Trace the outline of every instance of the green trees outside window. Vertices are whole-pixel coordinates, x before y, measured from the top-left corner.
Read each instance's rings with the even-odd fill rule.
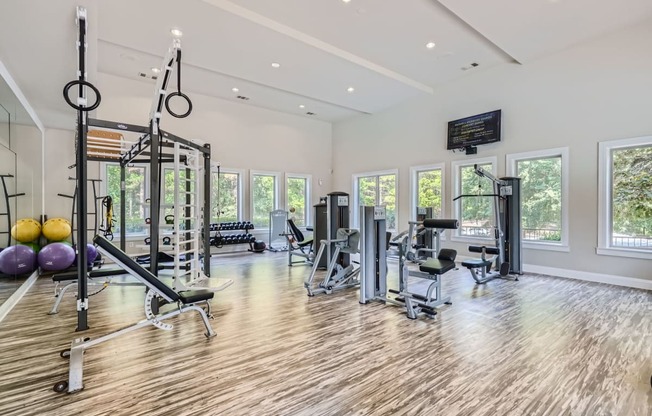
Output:
[[[524,160],[517,160],[516,165],[516,176],[521,178],[521,192],[522,236],[524,240],[561,242],[562,216],[562,163],[561,156]]]
[[[253,174],[252,179],[252,199],[251,203],[253,208],[253,216],[252,221],[256,228],[269,228],[270,224],[270,211],[274,210],[276,205],[276,177],[272,175]]]
[[[309,208],[307,202],[307,179],[302,177],[287,177],[287,192],[288,210],[290,211],[289,218],[293,218],[296,225],[299,226],[306,226],[307,211]],[[291,212],[293,208],[295,212]]]
[[[126,168],[125,193],[125,208],[126,212],[125,223],[126,228],[125,231],[126,235],[133,234],[144,234],[148,232],[148,227],[145,223],[145,219],[148,213],[148,207],[144,202],[148,196],[146,194],[146,170],[144,167],[134,166]],[[120,166],[116,164],[106,164],[106,194],[112,197],[114,206],[113,212],[115,221],[115,227],[114,232],[117,236],[120,232]]]

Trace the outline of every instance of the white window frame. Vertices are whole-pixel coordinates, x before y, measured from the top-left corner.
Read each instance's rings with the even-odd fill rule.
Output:
[[[461,194],[461,178],[460,171],[462,167],[472,166],[476,164],[492,164],[492,174],[497,177],[500,176],[497,174],[498,168],[498,161],[496,156],[492,156],[489,157],[451,161],[451,170],[453,181],[453,185],[452,189],[453,193],[453,199]],[[461,230],[461,198],[456,201],[451,201],[451,217],[456,218],[460,221],[460,227],[451,234],[451,241],[468,243],[489,242],[496,241],[492,238],[464,236],[460,234]],[[493,193],[493,188],[485,191],[487,193]]]
[[[611,246],[612,224],[612,150],[626,149],[652,145],[652,136],[646,136],[634,138],[605,141],[599,143],[599,171],[598,196],[599,200],[598,209],[598,246],[595,251],[599,255],[604,255],[633,258],[652,259],[652,252],[649,250],[642,250],[633,248],[617,247]]]
[[[237,211],[237,221],[243,221],[243,213],[244,201],[243,199],[244,193],[243,189],[245,170],[241,169],[228,168],[224,168],[220,167],[219,172],[221,174],[238,174],[237,187],[238,187],[237,194],[238,199],[236,213]],[[211,174],[218,173],[217,167],[213,167],[211,170]],[[211,187],[214,185],[211,183]],[[212,181],[212,175],[211,178]]]
[[[416,211],[418,204],[418,173],[439,170],[441,173],[441,198],[440,211],[443,219],[446,216],[445,211],[444,197],[446,189],[445,184],[446,184],[445,163],[441,163],[415,166],[410,167],[410,213],[409,217],[411,221],[416,221]]]
[[[107,166],[115,166],[120,167],[120,162],[100,162],[100,178],[99,195],[103,196],[107,195]],[[150,167],[148,164],[138,163],[133,164],[129,164],[128,167],[144,168],[145,170],[144,187],[145,195],[151,195],[150,190],[151,177],[150,176]],[[126,240],[133,239],[137,239],[150,235],[147,231],[146,233],[126,233],[125,236]],[[146,218],[150,216],[150,205],[143,202],[145,208],[144,210]],[[120,233],[114,233],[114,241],[120,241]],[[120,213],[120,206],[114,207],[114,212]],[[159,179],[160,186],[163,187],[164,182]],[[161,188],[162,196],[164,190]],[[98,212],[98,216],[102,214]]]
[[[397,229],[393,229],[387,228],[387,231],[393,232],[398,229],[399,219],[399,203],[400,199],[399,176],[399,169],[391,169],[387,170],[357,173],[352,175],[352,197],[353,205],[351,208],[353,218],[350,222],[352,228],[359,228],[360,212],[359,207],[358,182],[359,178],[390,175],[395,175],[395,189],[396,195],[395,212]]]
[[[557,148],[547,149],[506,155],[506,166],[507,176],[516,176],[516,168],[517,162],[522,161],[542,159],[556,157],[561,157],[561,227],[561,242],[543,241],[522,240],[522,244],[523,248],[542,250],[570,252],[569,235],[569,179],[570,175],[569,166],[569,147],[561,147]]]
[[[279,209],[280,203],[279,199],[280,195],[281,187],[280,180],[282,176],[281,172],[268,171],[250,170],[249,177],[249,205],[250,221],[254,222],[254,202],[253,198],[254,180],[254,176],[275,176],[274,197],[274,205],[272,209],[275,210]],[[259,230],[269,230],[269,228],[256,228]]]
[[[287,173],[286,171],[285,175],[284,188],[284,193],[285,197],[284,202],[284,209],[289,211],[288,185],[288,180],[292,178],[301,179],[305,179],[306,183],[305,196],[306,205],[305,210],[305,224],[307,225],[312,224],[311,219],[311,214],[312,212],[311,207],[312,205],[311,200],[312,192],[312,174]],[[305,226],[299,227],[305,229]]]

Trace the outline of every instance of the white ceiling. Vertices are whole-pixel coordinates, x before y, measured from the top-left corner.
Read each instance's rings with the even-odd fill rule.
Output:
[[[201,94],[307,117],[307,110],[316,113],[313,118],[332,122],[361,114],[378,112],[416,96],[432,94],[439,85],[489,67],[519,62],[526,65],[532,60],[652,16],[652,0],[623,0],[616,2],[589,0],[359,0],[246,0],[95,0],[3,0],[0,12],[0,58],[8,68],[46,126],[71,128],[74,123],[74,113],[61,99],[61,87],[76,74],[74,11],[78,3],[89,8],[89,78],[92,82],[97,71],[154,84],[152,80],[140,78],[138,74],[159,66],[171,40],[169,29],[176,26],[183,30],[183,89],[190,94]],[[432,50],[426,49],[425,44],[432,40],[438,45]],[[476,68],[464,71],[473,61],[481,64]],[[271,62],[280,62],[281,68],[271,68]],[[248,101],[237,99],[237,94],[250,97]],[[356,87],[354,94],[346,91],[348,86]]]

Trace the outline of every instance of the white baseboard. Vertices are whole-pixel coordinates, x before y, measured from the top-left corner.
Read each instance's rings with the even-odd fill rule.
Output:
[[[33,284],[37,279],[39,275],[37,270],[8,298],[0,307],[0,323],[20,300]]]
[[[558,268],[528,264],[524,264],[523,267],[524,272],[542,274],[559,277],[569,278],[573,279],[614,285],[648,290],[652,290],[652,280],[598,273]],[[476,257],[460,255],[456,258],[458,262],[474,258]]]
[[[524,271],[531,273],[536,273],[581,280],[615,285],[648,290],[652,290],[652,280],[643,279],[631,277],[581,271],[525,264]]]

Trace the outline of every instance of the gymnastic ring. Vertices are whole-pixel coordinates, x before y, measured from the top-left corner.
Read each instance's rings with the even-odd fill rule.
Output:
[[[73,80],[68,83],[64,86],[63,93],[64,98],[67,103],[76,110],[81,111],[87,112],[95,110],[100,105],[101,101],[101,95],[98,89],[92,84],[86,81],[80,80]],[[68,93],[70,88],[77,85],[85,86],[93,90],[96,95],[96,102],[91,106],[81,106],[73,103],[70,99]]]
[[[181,92],[174,92],[167,95],[165,101],[165,105],[166,109],[173,117],[178,118],[184,118],[188,116],[192,112],[193,106],[191,101],[188,96]],[[175,96],[179,96],[185,99],[188,104],[188,109],[186,113],[180,114],[175,113],[170,109],[169,104],[170,99]]]

